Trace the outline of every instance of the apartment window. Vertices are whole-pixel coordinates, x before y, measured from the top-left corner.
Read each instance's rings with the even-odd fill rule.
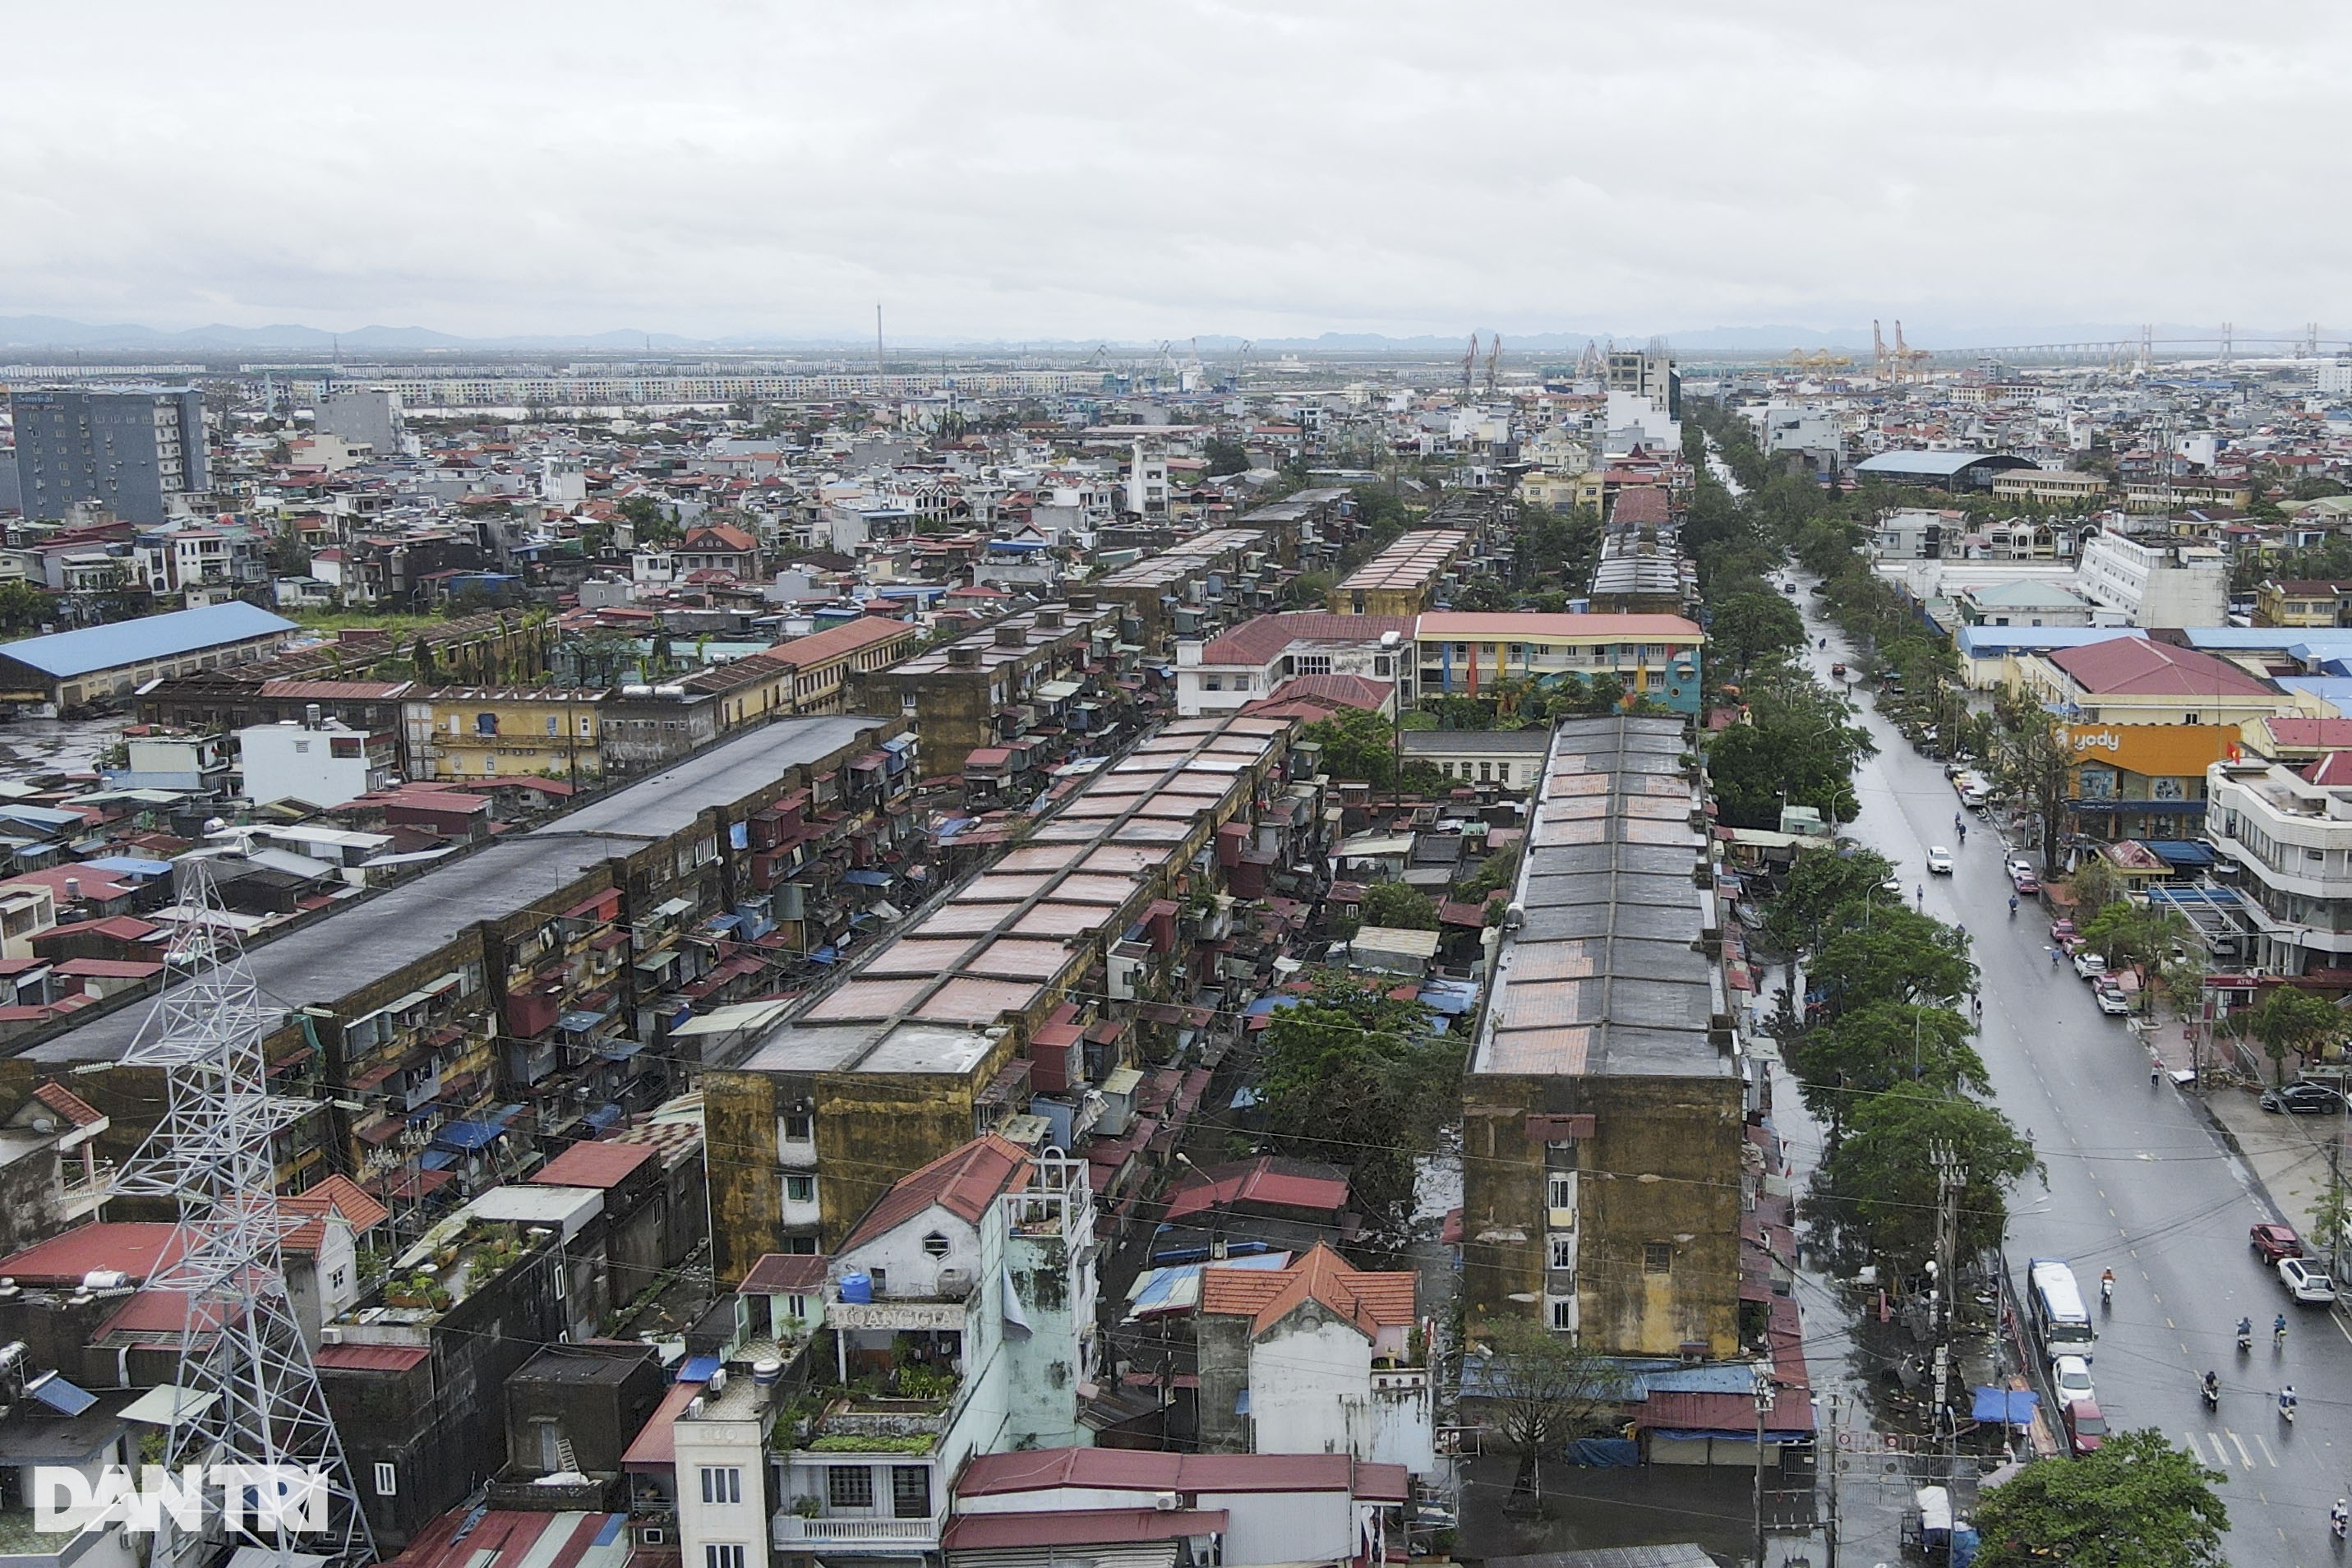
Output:
[[[1671,1272],[1674,1257],[1674,1247],[1668,1242],[1648,1242],[1643,1244],[1643,1269],[1646,1274],[1664,1274]]]
[[[546,729],[546,733],[551,737],[560,734],[560,719],[555,716],[550,716],[545,720]]]
[[[346,1289],[348,1282],[348,1268],[337,1268],[331,1276],[331,1289],[339,1292]]]
[[[790,1142],[808,1142],[814,1139],[814,1122],[813,1112],[788,1112],[783,1119],[783,1138]]]
[[[784,1194],[786,1201],[793,1203],[806,1203],[815,1201],[814,1177],[804,1175],[787,1175],[784,1180]]]
[[[2191,710],[2184,713],[2184,723],[2189,725],[2199,725],[2201,721],[2200,712]]]
[[[950,1239],[941,1233],[934,1232],[924,1237],[922,1247],[927,1255],[934,1258],[942,1258],[949,1255],[950,1248]]]
[[[397,1495],[397,1484],[396,1468],[393,1464],[379,1462],[373,1465],[373,1483],[375,1495],[387,1498]]]
[[[1577,1327],[1576,1302],[1573,1298],[1553,1299],[1550,1304],[1550,1326],[1557,1331],[1573,1332]]]
[[[929,1466],[894,1466],[892,1471],[893,1515],[902,1519],[927,1519],[931,1515],[930,1472]]]
[[[497,763],[495,755],[486,754],[483,760],[483,772],[486,776],[494,776],[497,771]]]
[[[1553,1270],[1573,1270],[1576,1260],[1576,1241],[1573,1234],[1564,1235],[1554,1235],[1549,1237],[1549,1268]]]
[[[745,1548],[741,1543],[710,1542],[705,1545],[705,1568],[745,1568],[746,1556]]]
[[[1572,1171],[1554,1171],[1548,1174],[1548,1205],[1551,1210],[1573,1212],[1577,1205],[1576,1173]]]
[[[870,1468],[864,1466],[838,1466],[827,1470],[827,1502],[835,1510],[870,1509],[874,1502],[873,1473]]]
[[[699,1468],[701,1500],[705,1504],[730,1504],[741,1502],[741,1470],[736,1467],[706,1467]]]

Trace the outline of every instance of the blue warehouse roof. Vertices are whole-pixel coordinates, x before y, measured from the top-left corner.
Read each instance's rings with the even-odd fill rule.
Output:
[[[53,677],[66,678],[186,654],[298,629],[295,623],[244,602],[232,602],[97,626],[31,637],[0,646],[0,656]]]

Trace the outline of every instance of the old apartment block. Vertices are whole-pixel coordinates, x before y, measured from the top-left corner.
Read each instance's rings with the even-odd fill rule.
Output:
[[[1464,1285],[1471,1330],[1486,1315],[1528,1315],[1610,1353],[1727,1357],[1738,1352],[1747,1102],[1731,1002],[1720,959],[1722,911],[1713,890],[1702,796],[1681,721],[1622,717],[1571,721],[1554,732],[1481,1028],[1465,1082]]]

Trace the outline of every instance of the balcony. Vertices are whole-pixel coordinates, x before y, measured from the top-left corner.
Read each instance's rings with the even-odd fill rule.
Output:
[[[837,1548],[870,1544],[887,1547],[896,1555],[909,1550],[937,1550],[944,1530],[945,1515],[910,1519],[830,1517],[804,1517],[783,1511],[773,1518],[772,1544],[779,1550],[826,1546]]]

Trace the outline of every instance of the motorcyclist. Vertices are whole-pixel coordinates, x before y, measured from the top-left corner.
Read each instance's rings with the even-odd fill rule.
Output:
[[[2201,1389],[2202,1396],[2208,1404],[2217,1405],[2220,1387],[2217,1373],[2209,1369],[2203,1375]]]
[[[2293,1385],[2289,1384],[2283,1387],[2278,1395],[2278,1405],[2281,1415],[2291,1422],[2294,1418],[2298,1398]]]
[[[2100,1284],[2103,1304],[2111,1302],[2116,1279],[2111,1267],[2103,1270]]]
[[[2273,1329],[2274,1342],[2282,1345],[2287,1334],[2287,1320],[2283,1312],[2274,1317]]]
[[[2330,1523],[2332,1531],[2338,1540],[2344,1539],[2347,1532],[2347,1525],[2352,1525],[2352,1505],[2348,1505],[2346,1499],[2339,1498],[2330,1510]]]
[[[2010,918],[2014,919],[2020,908],[2020,896],[2013,892],[2009,898],[2008,904]]]
[[[2250,1317],[2242,1317],[2237,1325],[2236,1330],[2238,1346],[2242,1351],[2250,1349],[2253,1331]]]

